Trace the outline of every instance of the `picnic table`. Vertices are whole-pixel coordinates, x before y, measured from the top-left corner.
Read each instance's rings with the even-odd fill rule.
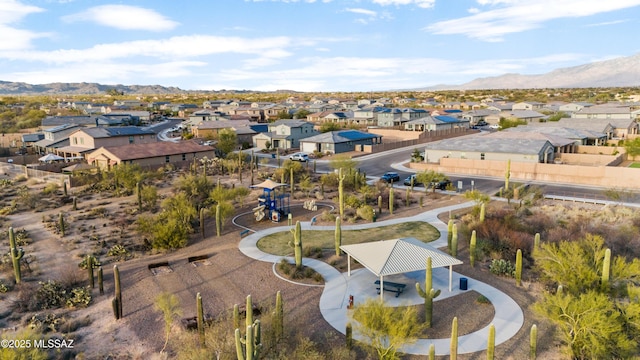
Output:
[[[394,296],[397,297],[405,290],[406,284],[392,282],[388,281],[384,281],[383,290],[386,291],[393,292],[397,295]],[[380,294],[380,280],[377,280],[373,283],[378,286],[376,288],[378,294]]]

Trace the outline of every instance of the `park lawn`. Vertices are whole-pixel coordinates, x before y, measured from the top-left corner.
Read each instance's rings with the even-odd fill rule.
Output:
[[[430,242],[439,238],[440,234],[438,230],[430,224],[423,222],[408,222],[404,223],[367,229],[357,230],[342,230],[342,245],[362,243],[374,241],[395,239],[406,237],[414,237],[424,242]],[[287,231],[268,235],[258,240],[257,247],[264,252],[271,254],[284,256],[292,253],[293,249],[287,244],[294,239],[292,233]],[[334,240],[334,230],[302,230],[302,241],[303,247],[319,247],[323,249],[333,249],[335,245]]]
[[[634,162],[628,166],[631,168],[640,168],[640,163],[636,162]]]

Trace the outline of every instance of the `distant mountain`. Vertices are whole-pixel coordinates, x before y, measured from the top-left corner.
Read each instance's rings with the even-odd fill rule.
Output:
[[[157,85],[104,85],[96,83],[55,83],[34,85],[21,82],[12,82],[0,81],[0,95],[72,95],[81,94],[85,95],[104,94],[108,91],[114,89],[125,94],[173,94],[186,93],[186,91],[176,87],[168,87]]]
[[[577,88],[600,87],[627,87],[640,86],[640,54],[627,57],[623,57],[571,67],[557,69],[545,74],[533,75],[509,74],[493,77],[480,78],[461,85],[436,85],[423,90],[463,90],[486,89],[520,89],[543,88]]]

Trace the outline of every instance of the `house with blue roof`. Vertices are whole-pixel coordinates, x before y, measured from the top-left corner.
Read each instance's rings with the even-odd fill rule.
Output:
[[[306,138],[300,140],[300,148],[302,152],[309,153],[318,152],[335,154],[353,151],[358,147],[362,150],[361,146],[378,144],[382,142],[382,136],[356,130],[342,130],[338,131],[333,131],[320,134]]]

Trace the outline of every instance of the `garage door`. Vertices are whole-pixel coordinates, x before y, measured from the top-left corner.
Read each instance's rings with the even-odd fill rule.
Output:
[[[308,142],[301,142],[301,152],[308,153],[308,154],[312,153],[317,150],[316,145],[316,143]]]

